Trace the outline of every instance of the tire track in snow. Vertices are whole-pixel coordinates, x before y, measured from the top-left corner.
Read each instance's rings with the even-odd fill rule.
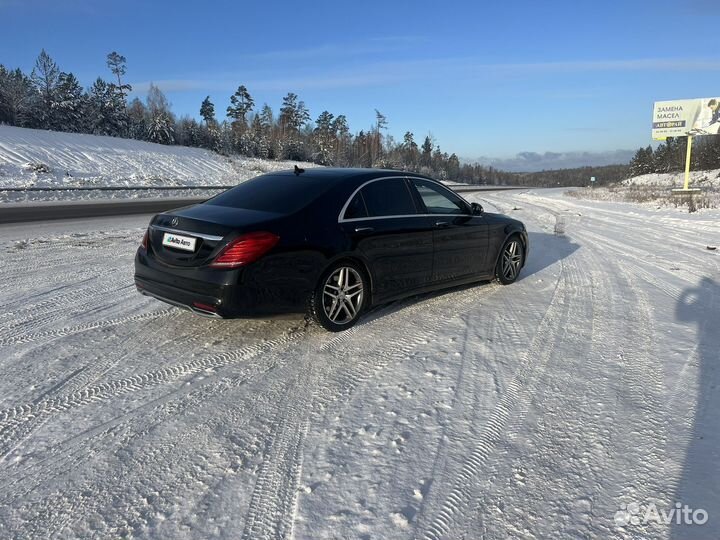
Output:
[[[618,503],[613,494],[623,467],[612,464],[624,442],[618,435],[618,426],[626,420],[616,404],[623,389],[616,385],[622,378],[617,353],[622,344],[616,344],[616,337],[624,331],[624,306],[611,300],[610,291],[612,284],[605,269],[606,260],[593,250],[578,252],[579,264],[568,271],[568,286],[584,296],[575,319],[560,339],[563,347],[574,352],[561,357],[563,371],[576,375],[567,378],[557,377],[555,370],[550,370],[537,384],[533,404],[537,414],[537,423],[530,420],[509,431],[524,434],[516,449],[511,443],[506,455],[487,466],[485,477],[495,479],[489,489],[482,485],[472,512],[472,519],[465,520],[461,532],[455,529],[450,536],[457,538],[472,538],[480,529],[508,535],[533,528],[533,517],[548,513],[557,518],[537,525],[535,532],[540,537],[608,537],[614,534],[613,516]],[[498,522],[487,520],[487,516],[497,510],[498,502],[520,496],[522,492],[528,493],[521,513],[517,507],[499,511],[505,516]],[[501,528],[507,522],[512,529]],[[582,478],[582,482],[572,482],[576,478]]]
[[[611,302],[626,306],[621,335],[623,339],[618,357],[623,371],[624,393],[629,406],[625,410],[625,421],[618,424],[619,438],[625,442],[625,454],[623,458],[633,471],[632,477],[626,479],[626,485],[614,493],[614,500],[617,504],[650,501],[662,501],[661,505],[670,507],[675,485],[680,473],[668,458],[667,452],[668,430],[668,414],[663,398],[666,394],[662,370],[657,364],[654,343],[654,318],[649,300],[621,262],[615,265],[617,281],[623,289],[616,286],[611,289]],[[656,537],[664,532],[657,523],[640,524],[644,537]],[[663,468],[656,468],[662,462]],[[634,525],[633,533],[638,531]]]
[[[455,391],[446,418],[439,422],[443,427],[434,456],[431,473],[427,475],[432,483],[428,493],[423,496],[417,511],[417,516],[424,516],[433,505],[433,498],[441,498],[444,478],[452,478],[449,468],[451,444],[463,440],[467,437],[468,430],[475,438],[474,422],[477,412],[477,386],[487,373],[481,370],[477,356],[482,354],[478,351],[472,351],[470,337],[471,317],[480,317],[484,336],[502,336],[503,347],[510,350],[518,350],[526,345],[532,338],[532,332],[527,329],[525,325],[519,325],[513,317],[520,312],[523,306],[519,305],[514,295],[511,293],[502,298],[503,305],[495,309],[504,316],[487,319],[484,314],[477,313],[464,315],[465,333],[460,353],[461,361],[454,385]],[[456,417],[465,413],[467,425],[457,422]],[[415,533],[417,536],[419,527],[416,519]],[[497,380],[494,387],[499,391]]]
[[[134,322],[138,322],[167,316],[178,308],[168,308],[145,313],[125,316],[57,329],[53,329],[9,337],[10,338],[0,339],[0,347],[28,343],[48,338],[53,339],[72,335],[85,332],[91,330],[101,329]]]
[[[98,452],[103,453],[109,443],[114,448],[125,448],[134,441],[138,441],[166,423],[171,416],[182,417],[191,407],[205,404],[207,400],[216,400],[220,394],[247,383],[278,367],[278,359],[292,360],[278,352],[278,343],[284,342],[288,350],[306,330],[300,329],[272,342],[263,342],[259,346],[266,346],[272,351],[268,354],[260,356],[260,361],[243,364],[239,374],[234,375],[235,384],[227,384],[227,380],[221,380],[219,384],[206,384],[214,379],[203,378],[178,386],[130,411],[72,437],[53,447],[50,457],[35,462],[23,473],[19,471],[3,487],[3,491],[15,500],[24,500],[36,488],[48,482],[58,482],[57,478],[66,475],[68,480],[75,478],[77,471]],[[58,494],[44,515],[50,522],[60,522],[63,527],[82,518],[80,511],[101,504],[108,497],[113,497],[112,493],[95,493],[95,479],[82,490]],[[143,471],[141,479],[143,486],[133,486],[132,492],[143,493],[145,485],[152,479],[152,475],[164,475],[176,470],[179,465],[183,477],[177,487],[182,489],[193,478],[202,472],[193,467],[187,471],[184,467],[194,459],[192,455],[184,456],[180,448],[189,450],[193,448],[190,440],[205,427],[205,423],[193,426],[193,430],[183,434],[183,442],[180,447],[172,446],[176,455],[170,456],[170,461],[175,465],[161,464],[160,468],[147,470],[148,460],[143,459],[138,462],[139,470]],[[61,532],[54,524],[42,528],[44,534],[55,536]],[[154,462],[160,454],[151,447],[150,463]],[[210,418],[224,413],[208,410]],[[15,486],[21,487],[24,493],[12,493]],[[67,515],[70,507],[74,509],[72,521]],[[253,417],[242,414],[242,421],[249,421]],[[78,493],[83,502],[79,506],[76,502]],[[150,486],[166,485],[161,481]],[[94,493],[89,500],[85,493]],[[34,473],[40,467],[43,474]],[[202,447],[202,441],[197,441],[198,447]],[[26,510],[34,511],[32,504]],[[229,354],[236,358],[237,351]],[[276,402],[283,397],[278,394]],[[34,483],[27,481],[28,476]],[[137,504],[142,507],[143,501]]]
[[[113,349],[118,355],[104,354],[98,359],[92,359],[85,365],[80,367],[45,392],[31,404],[25,404],[0,412],[0,460],[10,451],[16,448],[24,441],[53,417],[53,410],[41,408],[56,399],[67,400],[67,396],[80,395],[90,383],[105,373],[125,358],[131,358],[135,353],[140,352],[145,345],[145,341],[137,333],[124,341],[122,348]],[[6,430],[10,433],[8,437],[11,441],[9,450],[3,454],[3,435]],[[169,315],[168,319],[174,318],[181,314],[178,309]],[[11,425],[3,425],[6,419],[12,420]],[[19,418],[16,422],[12,416],[15,411]],[[147,324],[141,332],[148,332]]]
[[[291,413],[281,426],[269,434],[266,440],[277,440],[282,442],[276,444],[272,451],[272,455],[262,460],[268,464],[266,471],[271,471],[270,466],[275,463],[283,463],[282,470],[289,471],[299,471],[290,478],[296,477],[300,474],[302,463],[300,455],[288,449],[296,447],[294,441],[301,440],[304,436],[302,425],[297,422],[297,417],[296,413]],[[280,509],[276,509],[273,515],[280,516],[275,522],[265,526],[269,530],[291,530],[292,526],[294,501],[297,497],[297,480],[292,480],[288,483],[261,483],[260,491],[256,498],[268,500],[276,500],[267,492],[278,493],[292,493],[294,497],[290,499],[286,497],[277,500],[286,500],[286,506]],[[63,452],[54,459],[55,464],[47,463],[43,466],[54,471],[59,468],[66,468],[71,466],[58,464],[57,459],[69,460],[73,454],[85,456],[87,452],[88,437],[100,437],[95,444],[100,444],[107,434],[127,432],[127,424],[124,419],[121,423],[114,422],[101,426],[82,436],[83,444],[73,443],[68,450]],[[373,375],[363,366],[358,367],[360,372],[353,376],[345,377],[343,371],[345,366],[340,365],[335,369],[338,376],[334,380],[335,387],[340,389],[339,395],[347,395],[364,380]],[[304,357],[305,363],[296,358],[289,358],[284,354],[279,356],[287,363],[283,364],[292,372],[303,372],[306,368],[306,364],[316,362],[313,351],[317,348],[313,345],[308,353]],[[287,393],[283,390],[287,384],[287,378],[274,371],[275,377],[272,384],[276,389],[271,392],[277,397],[272,402],[275,407],[282,408],[288,400],[282,401]],[[139,415],[132,414],[142,431],[146,431],[146,421],[142,421],[143,415],[153,419],[159,416],[166,418],[167,413],[163,414],[157,410],[157,404],[151,404],[143,408]],[[425,303],[419,303],[408,308],[392,313],[389,317],[395,316],[399,322],[411,318],[416,312],[423,316],[427,311]],[[437,305],[436,311],[432,315],[437,321],[441,321],[442,317],[437,317],[450,302],[454,305],[458,294],[466,295],[466,291],[431,300],[428,305]],[[197,399],[190,400],[189,396],[183,396],[183,402],[186,398],[189,403],[176,407],[171,407],[169,411],[174,415],[182,415],[188,406],[198,405]],[[334,391],[321,392],[320,399],[319,411],[323,410],[322,404],[332,402],[338,394],[338,390]],[[205,396],[216,400],[218,396],[218,389],[212,385],[204,391]],[[354,360],[351,353],[347,353],[344,362],[350,365],[354,365]],[[306,399],[297,399],[293,402],[299,402],[301,413],[306,407]],[[388,322],[387,318],[367,323],[381,326]],[[477,291],[478,296],[495,288],[483,287]],[[149,474],[162,473],[162,471],[147,470],[143,473],[145,480]],[[280,431],[289,431],[293,436],[278,437]],[[344,349],[346,340],[337,340],[336,344]],[[368,358],[364,366],[374,366],[374,361]],[[163,401],[160,406],[162,410],[169,406],[169,402]],[[263,472],[264,477],[279,477],[268,472]],[[370,340],[374,346],[381,348],[385,345],[377,344],[375,340]],[[270,457],[285,456],[278,462]],[[401,325],[396,325],[397,331],[402,332]],[[74,460],[72,467],[79,467],[78,463]],[[336,361],[336,357],[330,355],[332,363]],[[301,431],[293,431],[299,424]],[[242,381],[237,381],[236,387],[242,385]],[[187,433],[184,437],[189,437],[192,433]],[[131,436],[135,439],[140,434]],[[101,504],[102,498],[96,503]],[[466,300],[473,301],[474,297]],[[326,349],[333,348],[326,345]],[[311,384],[305,385],[310,388]],[[360,328],[367,326],[363,324]],[[56,451],[61,452],[62,448]]]
[[[122,271],[115,268],[94,268],[86,274],[74,274],[76,278],[80,275],[81,279],[70,282],[66,279],[63,285],[49,290],[45,289],[32,295],[24,294],[20,297],[0,304],[0,308],[6,309],[5,313],[0,313],[0,321],[4,319],[15,319],[19,316],[28,316],[39,310],[53,309],[74,298],[78,291],[82,296],[86,291],[95,290],[100,286],[109,287],[111,285],[103,282],[104,278],[118,274],[123,275]],[[33,298],[43,298],[33,303]],[[58,294],[53,294],[57,291],[65,291]],[[44,279],[43,275],[43,285],[47,285]]]
[[[570,313],[576,306],[571,300],[570,291],[567,285],[567,271],[574,261],[566,259],[561,260],[562,270],[551,300],[528,350],[523,355],[503,396],[493,411],[479,435],[473,442],[473,449],[460,468],[453,485],[424,531],[423,538],[430,540],[445,538],[458,524],[457,519],[463,516],[471,503],[473,486],[489,457],[507,435],[511,418],[515,418],[515,423],[524,416],[531,396],[531,390],[534,383],[544,370],[554,351],[558,329],[564,328],[570,318]]]
[[[587,226],[583,227],[583,231],[601,242],[595,246],[602,248],[611,243],[623,255],[629,256],[641,254],[644,260],[657,259],[660,255],[656,249],[641,247],[634,243],[632,247],[617,240],[624,238],[627,231],[631,229],[633,238],[642,239],[647,245],[671,248],[670,252],[673,256],[689,247],[695,247],[696,251],[692,253],[694,262],[714,264],[716,272],[720,267],[720,260],[716,257],[707,257],[708,253],[704,249],[705,243],[698,241],[698,235],[710,235],[711,231],[694,222],[689,222],[676,218],[670,218],[675,222],[675,226],[669,226],[664,220],[654,222],[655,227],[661,227],[661,232],[648,232],[646,218],[632,216],[625,213],[614,212],[602,209],[578,206],[584,212],[581,219],[592,222],[592,230]],[[577,213],[577,206],[569,201],[537,197],[539,200],[532,203],[528,201],[531,196],[525,196],[520,199],[527,205],[541,209],[559,216]],[[621,230],[613,232],[611,227],[616,227],[621,223]],[[672,264],[677,261],[665,259],[666,264]],[[683,224],[686,228],[678,230],[677,224]],[[602,231],[611,231],[610,235],[602,234]],[[622,218],[623,222],[618,222],[618,216]],[[663,266],[656,267],[668,271]],[[610,219],[604,216],[609,213]],[[703,271],[704,268],[694,268]],[[690,264],[687,260],[684,264]]]
[[[22,343],[25,335],[39,334],[42,328],[47,326],[58,320],[72,318],[74,314],[87,313],[90,309],[102,306],[101,302],[111,305],[120,301],[125,291],[134,291],[134,283],[120,285],[110,282],[98,284],[85,289],[75,290],[45,301],[35,306],[8,313],[12,318],[9,323],[0,325],[0,343],[18,340]],[[100,296],[106,294],[113,295],[109,297],[100,298]],[[109,298],[114,298],[117,302],[108,302]]]
[[[130,377],[115,380],[85,388],[79,391],[66,395],[44,399],[38,403],[21,405],[0,412],[0,459],[6,457],[8,452],[18,444],[17,430],[21,430],[20,439],[26,438],[28,434],[22,430],[29,420],[37,417],[57,414],[95,402],[103,401],[170,382],[206,371],[216,369],[255,357],[264,352],[268,352],[289,342],[298,340],[299,336],[290,334],[275,340],[271,340],[237,350],[174,365]]]
[[[348,401],[355,391],[394,361],[399,361],[411,354],[417,347],[425,343],[448,323],[442,315],[446,312],[448,302],[452,302],[455,309],[460,310],[499,288],[497,284],[433,297],[426,302],[419,301],[408,307],[406,302],[397,310],[384,317],[378,317],[359,326],[350,338],[343,335],[320,348],[316,357],[302,370],[315,375],[299,382],[297,387],[317,389],[308,397],[305,393],[293,396],[293,402],[282,409],[283,421],[276,421],[270,440],[270,453],[263,458],[263,465],[254,488],[242,538],[283,538],[292,531],[299,494],[298,482],[301,476],[304,440],[311,425],[328,412],[329,408]],[[354,351],[345,351],[353,338],[371,337],[373,327],[401,329],[402,322],[416,315],[411,331],[404,330],[393,343],[392,351],[386,351],[386,344],[373,340],[362,356],[357,357]],[[333,367],[318,372],[317,356],[327,358],[323,365]],[[342,346],[340,354],[330,354]]]
[[[667,438],[667,413],[665,405],[659,398],[666,395],[662,375],[657,369],[654,351],[654,316],[648,298],[636,282],[640,276],[677,299],[673,286],[659,281],[639,265],[650,265],[637,257],[637,245],[627,245],[579,226],[572,229],[571,236],[588,240],[584,244],[595,258],[601,257],[605,271],[603,275],[614,275],[614,280],[605,279],[603,286],[609,297],[600,304],[618,311],[611,318],[615,326],[608,338],[614,341],[620,336],[619,351],[615,351],[617,362],[622,372],[620,379],[624,383],[619,397],[628,402],[622,419],[614,424],[613,430],[623,445],[624,454],[612,456],[618,462],[614,472],[632,470],[633,474],[622,492],[615,491],[609,495],[610,485],[602,491],[609,496],[605,508],[604,524],[610,532],[617,533],[611,518],[621,502],[660,500],[669,507],[673,489],[667,489],[664,475],[660,478],[654,464],[665,463],[667,468],[672,468],[666,454]],[[644,524],[644,535],[655,536],[662,533],[651,524]],[[621,261],[606,253],[600,256],[603,251],[611,251],[624,257]],[[661,266],[651,265],[677,278],[675,274]],[[600,323],[608,323],[604,318]],[[636,471],[639,466],[643,472]]]

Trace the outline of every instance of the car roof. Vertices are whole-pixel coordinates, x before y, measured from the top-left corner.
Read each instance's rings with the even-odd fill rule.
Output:
[[[299,178],[316,180],[324,182],[341,183],[352,180],[357,181],[363,181],[383,177],[402,177],[411,176],[424,178],[428,178],[427,176],[407,171],[388,169],[350,168],[315,167],[304,169],[302,173],[297,173],[293,170],[286,170],[269,172],[262,176],[296,176]]]

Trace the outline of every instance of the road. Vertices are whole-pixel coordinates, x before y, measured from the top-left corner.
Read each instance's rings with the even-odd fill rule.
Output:
[[[127,200],[90,200],[66,202],[14,203],[0,204],[0,224],[41,221],[88,218],[94,217],[130,215],[156,213],[201,202],[208,197],[198,198],[170,198],[137,199]]]
[[[519,283],[506,287],[493,283],[400,301],[375,310],[349,332],[330,335],[300,319],[220,321],[203,319],[136,294],[132,282],[132,257],[149,216],[0,226],[0,370],[0,538],[69,538],[84,537],[197,538],[705,538],[720,528],[720,482],[717,369],[720,340],[720,255],[705,246],[718,243],[717,216],[651,211],[629,206],[577,201],[552,190],[540,192],[500,192],[471,195],[489,211],[499,210],[527,222],[532,253]],[[711,519],[704,526],[622,522],[623,512],[631,502],[669,511],[677,501],[707,511]]]

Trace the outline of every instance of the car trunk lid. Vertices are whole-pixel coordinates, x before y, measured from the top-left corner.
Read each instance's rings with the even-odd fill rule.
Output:
[[[202,204],[184,208],[161,214],[155,217],[149,228],[149,244],[156,257],[165,263],[177,266],[200,266],[209,263],[228,242],[240,234],[261,229],[282,216],[274,213]]]

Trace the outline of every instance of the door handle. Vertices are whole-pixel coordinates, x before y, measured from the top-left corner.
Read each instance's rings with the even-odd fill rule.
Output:
[[[437,221],[435,224],[436,227],[444,227],[448,226],[448,222],[446,221]]]
[[[373,232],[375,228],[371,227],[357,227],[356,229],[355,227],[355,232],[358,233],[369,232]]]

